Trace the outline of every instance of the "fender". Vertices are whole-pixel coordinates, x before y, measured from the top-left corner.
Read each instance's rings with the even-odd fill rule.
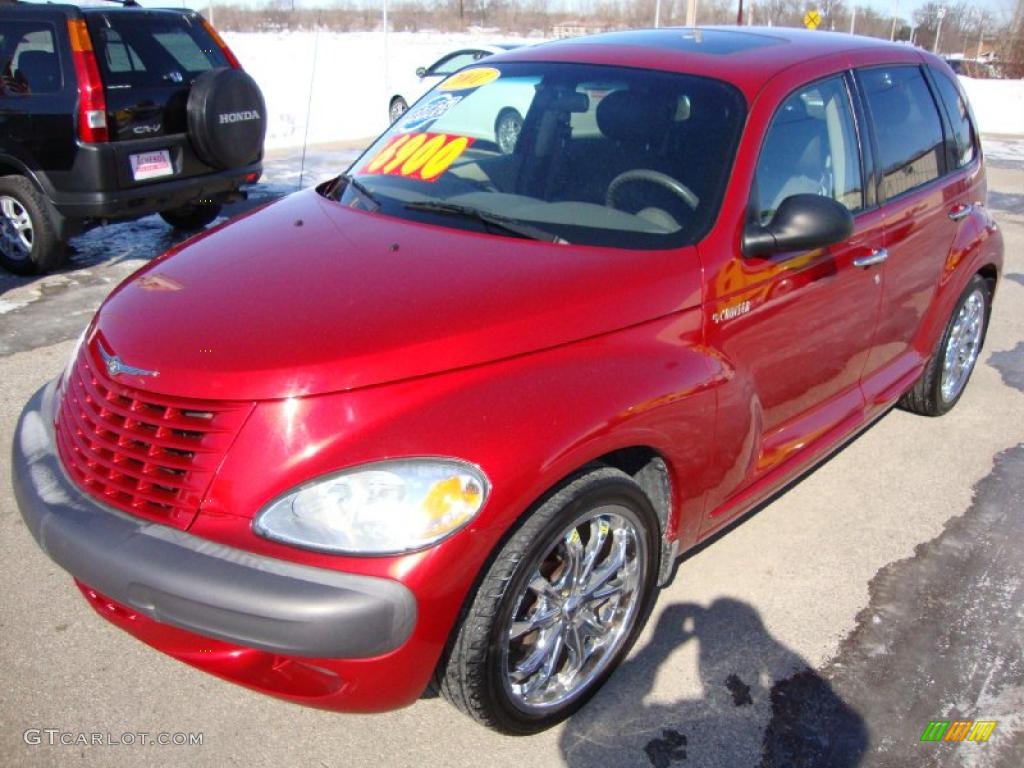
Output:
[[[28,179],[42,196],[49,215],[57,230],[58,238],[64,240],[76,233],[75,226],[52,205],[50,191],[52,187],[47,180],[44,172],[33,170],[22,160],[6,152],[0,151],[0,175],[18,175]]]
[[[969,216],[962,223],[945,262],[936,295],[915,338],[914,345],[924,360],[930,359],[950,317],[956,303],[972,277],[985,269],[990,269],[996,278],[1002,273],[1003,261],[1003,240],[1001,232],[984,203],[975,203]]]

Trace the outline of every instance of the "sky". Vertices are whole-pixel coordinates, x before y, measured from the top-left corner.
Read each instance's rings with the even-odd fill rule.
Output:
[[[915,9],[927,3],[930,0],[843,0],[847,5],[868,6],[885,15],[895,13],[905,19],[910,19]],[[999,20],[1009,20],[1013,15],[1017,0],[972,0],[971,5],[977,8],[989,10]],[[138,0],[141,5],[151,7],[186,6],[202,11],[212,2],[216,5],[220,4],[219,0]],[[589,4],[588,0],[556,0],[549,4],[555,7],[559,5],[584,13]],[[334,4],[332,0],[294,0],[296,7],[326,7]],[[229,3],[256,7],[269,4],[269,0],[228,0]],[[381,6],[384,0],[341,0],[347,4],[366,6]],[[815,0],[805,0],[810,7]],[[388,0],[393,3],[398,0]],[[757,0],[753,0],[756,6]]]

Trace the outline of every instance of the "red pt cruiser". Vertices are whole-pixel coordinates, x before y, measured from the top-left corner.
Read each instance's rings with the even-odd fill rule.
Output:
[[[94,318],[61,377],[40,391],[24,410],[14,447],[15,489],[28,527],[101,615],[152,646],[215,675],[292,701],[336,710],[375,711],[411,704],[433,682],[455,705],[490,727],[513,733],[534,732],[567,717],[591,696],[631,647],[677,557],[822,460],[897,403],[922,414],[941,415],[960,399],[981,349],[1002,256],[1002,237],[988,212],[981,149],[968,105],[947,65],[923,51],[840,34],[724,29],[628,31],[520,49],[453,75],[415,104],[342,175],[172,249],[116,288]],[[528,104],[514,147],[497,147],[494,120],[509,103]]]

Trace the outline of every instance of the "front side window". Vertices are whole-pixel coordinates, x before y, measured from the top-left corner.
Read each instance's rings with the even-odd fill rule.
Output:
[[[640,249],[672,248],[693,243],[706,233],[716,218],[744,120],[745,102],[738,91],[726,83],[706,77],[649,70],[570,63],[504,63],[490,67],[486,61],[449,77],[409,109],[348,171],[355,183],[339,183],[327,193],[348,205],[387,215],[449,227],[562,242]],[[504,115],[521,115],[521,128],[512,145],[499,143],[497,133]]]
[[[932,67],[933,78],[951,124],[952,134],[948,155],[951,168],[960,168],[969,164],[976,156],[975,134],[967,105],[959,89],[944,73]]]
[[[943,152],[944,146],[941,122],[933,97],[918,66],[893,66],[867,69],[859,72],[877,138],[882,179],[882,199],[889,199],[932,181],[942,174],[944,163]]]
[[[767,225],[782,201],[795,194],[815,194],[833,198],[853,212],[862,207],[862,177],[856,135],[847,88],[842,77],[837,76],[802,88],[787,98],[773,118],[763,145],[756,172],[753,199],[753,209],[760,224]]]
[[[461,51],[443,58],[434,64],[427,74],[439,76],[449,75],[466,66],[487,56],[488,54],[482,51]]]
[[[56,93],[62,89],[63,82],[59,57],[55,49],[52,25],[32,22],[13,22],[5,25],[0,52],[0,95],[36,95]]]

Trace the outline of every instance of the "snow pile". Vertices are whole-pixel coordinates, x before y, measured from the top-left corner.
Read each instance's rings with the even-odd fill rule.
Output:
[[[496,42],[517,42],[469,33],[390,33],[387,40],[387,72],[385,68],[384,35],[378,32],[339,33],[322,31],[318,35],[314,32],[248,33],[225,32],[224,36],[229,46],[263,90],[269,116],[266,145],[269,149],[302,146],[306,127],[307,106],[309,116],[308,139],[310,144],[346,141],[374,137],[388,127],[387,110],[391,95],[402,92],[404,84],[416,82],[415,69],[420,66],[428,66],[442,55],[461,48]]]
[[[960,81],[968,96],[982,133],[1024,136],[1024,80],[977,79],[960,77]]]
[[[363,140],[376,136],[387,127],[387,107],[392,94],[407,92],[416,79],[415,68],[429,65],[442,55],[460,48],[498,42],[497,36],[483,33],[393,32],[387,36],[387,57],[383,33],[377,32],[311,32],[225,33],[226,41],[263,90],[269,114],[267,142],[268,149],[302,146],[309,109],[308,140],[310,144]],[[983,133],[1024,135],[1024,80],[983,80],[961,78]]]

